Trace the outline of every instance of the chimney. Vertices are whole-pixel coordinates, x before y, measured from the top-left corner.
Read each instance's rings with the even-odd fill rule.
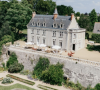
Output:
[[[71,21],[74,17],[74,13],[71,13]]]
[[[34,18],[36,14],[36,12],[33,12],[32,14],[32,18]]]
[[[54,21],[56,19],[58,15],[57,8],[55,8],[54,15]]]

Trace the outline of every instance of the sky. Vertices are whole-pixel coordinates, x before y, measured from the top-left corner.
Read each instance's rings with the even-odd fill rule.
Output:
[[[95,9],[97,13],[100,13],[100,0],[52,0],[55,1],[57,5],[64,5],[73,7],[73,8],[75,12],[86,13],[86,12],[89,13],[94,9]]]

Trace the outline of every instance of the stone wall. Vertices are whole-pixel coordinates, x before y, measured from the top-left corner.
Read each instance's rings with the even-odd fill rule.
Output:
[[[64,69],[64,76],[68,77],[72,81],[75,83],[78,81],[84,86],[86,87],[90,84],[91,84],[93,88],[97,83],[100,83],[100,67],[95,66],[87,64],[80,62],[73,61],[66,58],[67,59],[52,56],[48,56],[48,55],[44,53],[43,55],[41,52],[39,53],[32,51],[23,50],[19,49],[10,48],[8,49],[12,52],[15,52],[18,57],[18,60],[20,64],[21,62],[24,66],[24,69],[27,70],[28,70],[32,71],[38,61],[38,60],[40,56],[45,57],[47,57],[49,60],[51,65],[52,64],[56,64],[58,62],[62,64],[64,64],[63,71]]]

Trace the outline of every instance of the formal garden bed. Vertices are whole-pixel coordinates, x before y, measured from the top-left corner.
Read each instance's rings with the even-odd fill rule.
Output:
[[[55,89],[47,86],[41,85],[39,84],[37,87],[44,90],[57,90],[59,89]]]
[[[8,74],[7,77],[11,77],[11,78],[19,81],[30,85],[34,85],[35,83],[31,81],[23,79],[13,75]]]

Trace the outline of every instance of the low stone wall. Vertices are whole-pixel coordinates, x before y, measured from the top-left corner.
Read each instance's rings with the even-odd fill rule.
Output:
[[[15,48],[9,48],[9,51],[14,52],[15,52],[18,57],[18,60],[20,64],[21,62],[24,66],[24,69],[27,70],[28,70],[32,71],[34,68],[36,64],[37,63],[40,56],[45,57],[47,57],[49,60],[51,65],[52,64],[56,64],[58,62],[62,64],[64,64],[63,71],[64,69],[64,75],[69,78],[71,78],[69,79],[75,83],[77,83],[77,81],[82,84],[82,85],[86,87],[91,84],[93,88],[97,83],[100,83],[100,67],[88,64],[81,62],[76,62],[75,60],[71,60],[67,58],[58,57],[47,55],[49,54],[41,53],[42,52],[38,53],[34,51],[23,50]]]

